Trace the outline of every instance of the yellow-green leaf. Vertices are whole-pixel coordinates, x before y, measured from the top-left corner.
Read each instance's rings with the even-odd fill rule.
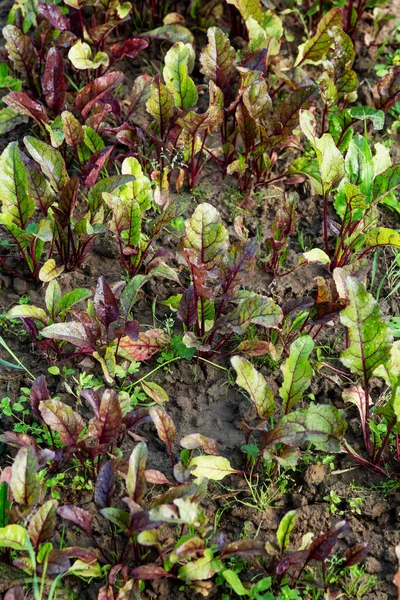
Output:
[[[265,419],[274,414],[275,405],[275,401],[271,390],[262,374],[258,372],[250,362],[244,358],[239,356],[235,356],[231,358],[231,363],[237,374],[236,384],[243,388],[247,392],[255,407],[260,418]]]
[[[42,267],[39,272],[39,279],[43,282],[49,282],[57,277],[64,272],[65,266],[63,265],[57,267],[55,260],[51,258],[46,261]]]
[[[238,472],[238,471],[232,468],[228,459],[220,456],[206,455],[208,456],[198,456],[193,458],[188,465],[190,467],[196,467],[192,470],[192,474],[196,477],[204,477],[216,481],[222,480],[225,476],[231,475]]]

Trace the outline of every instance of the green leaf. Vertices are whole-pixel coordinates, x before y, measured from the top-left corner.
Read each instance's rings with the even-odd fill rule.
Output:
[[[141,442],[135,446],[135,447],[131,454],[129,461],[128,471],[126,479],[126,486],[130,498],[137,503],[140,503],[143,498],[146,491],[146,485],[145,472],[148,453],[146,444]]]
[[[374,177],[374,163],[372,153],[370,147],[366,138],[358,134],[352,138],[346,156],[345,163],[346,181],[357,186],[360,192],[365,195],[368,203],[371,198]]]
[[[342,178],[344,174],[344,160],[340,151],[337,147],[331,135],[327,133],[320,138],[317,137],[315,131],[315,117],[307,110],[300,110],[300,125],[303,132],[310,141],[316,152],[319,168],[320,177],[323,187],[325,193],[329,192],[331,188],[336,186]]]
[[[239,11],[244,21],[251,17],[259,23],[263,22],[263,12],[261,6],[260,0],[227,0],[228,4],[231,4],[236,7]]]
[[[373,185],[372,200],[376,202],[381,201],[386,196],[400,186],[400,164],[395,164],[387,169],[382,173],[376,176]]]
[[[228,459],[220,456],[206,455],[208,456],[198,456],[193,458],[187,467],[196,467],[192,470],[192,474],[196,477],[204,477],[218,482],[228,475],[239,472],[232,468]]]
[[[104,192],[111,193],[121,186],[133,181],[134,178],[130,175],[117,175],[106,178],[99,181],[91,188],[87,197],[90,209],[93,214],[97,212],[103,201],[102,195]]]
[[[400,379],[400,340],[396,340],[393,344],[390,351],[390,356],[388,360],[384,363],[375,369],[373,373],[374,376],[382,377],[389,387],[394,387]]]
[[[279,391],[283,402],[282,409],[285,415],[291,411],[292,407],[301,399],[305,391],[310,386],[312,375],[312,369],[309,362],[309,358],[314,348],[314,344],[313,340],[310,336],[306,335],[300,337],[291,344],[290,351],[290,355],[281,368],[283,375],[283,384]]]
[[[28,151],[34,160],[37,162],[45,176],[49,179],[52,186],[59,193],[68,181],[68,177],[64,160],[61,154],[51,146],[40,140],[31,136],[26,136],[24,139],[24,143]]]
[[[45,324],[48,323],[48,316],[44,310],[35,306],[29,305],[15,305],[6,315],[8,319],[23,318],[29,318],[41,321]]]
[[[58,307],[58,311],[60,314],[65,312],[73,306],[80,302],[85,300],[91,296],[91,291],[84,288],[77,288],[62,296],[59,300]]]
[[[100,510],[99,512],[107,519],[118,527],[124,532],[129,531],[130,519],[129,513],[120,509],[112,507],[107,507]]]
[[[341,354],[340,359],[345,366],[349,368],[351,372],[357,374],[362,378],[364,387],[368,386],[368,381],[375,369],[389,359],[391,346],[393,339],[390,329],[382,320],[377,301],[365,289],[362,283],[353,277],[346,277],[345,283],[349,304],[340,314],[340,321],[348,329],[349,345]]]
[[[217,209],[207,203],[203,203],[198,206],[192,216],[186,222],[186,234],[182,241],[183,247],[189,249],[200,263],[210,269],[220,262],[228,248],[228,232],[222,224],[220,215]]]
[[[0,483],[0,528],[1,528],[8,524],[8,511],[10,507],[10,503],[8,499],[8,495],[9,489],[7,482],[4,481]]]
[[[266,419],[274,414],[275,406],[275,401],[271,390],[262,374],[258,372],[250,362],[244,358],[239,356],[235,356],[231,358],[231,363],[237,374],[236,384],[243,388],[247,392],[257,411],[258,416],[262,419]]]
[[[27,550],[27,533],[24,527],[16,524],[11,524],[13,525],[8,525],[0,529],[0,547],[4,548],[8,548],[16,550],[23,551]]]
[[[181,567],[178,572],[178,577],[185,581],[207,580],[222,569],[222,563],[219,559],[215,558],[211,549],[207,548],[204,552],[204,556],[197,560],[189,562],[189,563]]]
[[[267,328],[278,328],[283,318],[283,313],[279,306],[270,298],[251,293],[247,297],[243,299],[233,311],[219,321],[218,325],[226,326],[236,333],[241,334],[245,332],[252,323]]]
[[[329,452],[339,452],[341,449],[340,442],[343,437],[347,427],[347,422],[344,416],[344,411],[339,410],[332,406],[324,405],[314,405],[312,402],[307,409],[294,411],[284,416],[276,428],[269,433],[273,443],[284,443],[293,446],[298,446],[307,443],[312,443],[317,450]]]
[[[7,106],[0,110],[0,136],[11,131],[20,124],[28,122],[28,117],[20,114],[20,113],[11,107]]]
[[[70,574],[76,575],[83,578],[100,578],[103,576],[101,566],[97,561],[95,562],[88,563],[82,560],[77,559],[69,569],[68,572]]]
[[[22,505],[33,505],[37,503],[39,496],[40,485],[37,477],[38,463],[33,446],[23,446],[18,452],[13,462],[10,486],[14,497],[17,502]]]
[[[29,219],[33,214],[35,209],[35,205],[32,199],[28,195],[27,191],[28,183],[28,176],[21,158],[17,142],[11,142],[4,150],[0,157],[0,182],[1,192],[0,201],[2,204],[2,214],[11,217],[12,221],[21,229],[25,229],[27,223]]]
[[[333,26],[341,27],[341,8],[333,8],[322,18],[318,25],[317,30],[315,35],[302,44],[300,45],[298,54],[294,66],[310,63],[317,64],[323,60],[331,47],[333,41],[329,33],[329,32]]]
[[[92,69],[96,69],[100,66],[107,67],[109,63],[108,55],[104,52],[98,52],[92,60],[92,50],[88,44],[79,40],[75,45],[71,47],[68,53],[68,57],[75,68],[81,70]]]
[[[123,175],[130,175],[135,179],[131,182],[127,183],[120,193],[120,197],[127,201],[131,201],[133,199],[137,202],[140,208],[140,212],[142,213],[150,207],[153,197],[153,193],[150,179],[144,174],[141,166],[138,160],[133,157],[125,158],[122,164],[121,171]]]
[[[382,110],[378,110],[372,107],[368,106],[355,106],[347,109],[350,116],[353,118],[361,120],[369,120],[372,122],[374,130],[380,130],[384,128],[385,115]]]
[[[173,93],[175,104],[178,108],[187,110],[197,103],[198,97],[196,87],[193,81],[189,76],[188,69],[190,54],[188,47],[182,42],[177,42],[170,48],[165,57],[165,66],[163,72],[165,82],[168,89]]]
[[[249,596],[250,594],[248,590],[244,587],[236,571],[230,569],[226,569],[222,571],[222,575],[227,582],[237,595],[242,596]]]
[[[287,513],[284,516],[281,520],[277,532],[277,539],[279,546],[280,554],[283,555],[286,551],[288,547],[290,539],[290,535],[292,530],[294,526],[297,515],[297,510],[292,510]]]
[[[289,170],[289,174],[298,174],[305,175],[309,180],[315,190],[315,194],[321,195],[323,194],[323,190],[319,168],[318,160],[314,158],[304,157],[299,157],[293,161],[290,165]]]
[[[179,42],[194,44],[195,40],[193,35],[190,30],[179,23],[174,23],[170,24],[167,24],[146,32],[146,37],[166,40],[172,43]]]

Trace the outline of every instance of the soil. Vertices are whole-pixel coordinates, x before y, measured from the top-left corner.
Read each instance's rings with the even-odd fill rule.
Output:
[[[395,547],[399,542],[400,486],[386,487],[385,494],[375,489],[383,482],[378,476],[356,465],[346,454],[336,456],[332,465],[312,464],[293,472],[286,491],[270,488],[265,503],[255,507],[241,476],[224,480],[224,486],[213,484],[205,503],[205,510],[211,524],[218,517],[218,537],[233,540],[244,534],[266,541],[273,542],[281,517],[289,510],[298,508],[298,516],[292,537],[292,548],[297,550],[304,535],[310,532],[316,535],[324,532],[341,519],[349,520],[352,531],[339,542],[346,547],[363,540],[369,542],[369,554],[365,564],[366,572],[378,578],[378,585],[365,597],[369,600],[387,600],[398,596],[392,580],[397,567]],[[208,364],[182,360],[159,372],[154,380],[164,387],[171,398],[166,408],[176,424],[178,440],[186,434],[197,432],[217,440],[222,455],[229,457],[234,467],[242,468],[244,435],[238,424],[243,419],[257,418],[252,406],[228,381],[226,369],[230,363],[223,359],[218,362],[223,369]],[[93,290],[100,275],[105,275],[109,283],[120,281],[123,275],[113,237],[107,234],[98,240],[82,268],[59,277],[63,293],[81,286]],[[274,281],[260,268],[251,286],[254,291],[273,296],[280,303],[292,297],[305,296],[315,290],[315,276],[326,273],[321,266],[311,266]],[[203,199],[217,207],[228,225],[232,225],[233,203],[230,198],[237,185],[235,177],[223,177],[213,166],[207,165],[202,174],[192,204]],[[46,374],[50,391],[69,401],[67,392],[58,378],[47,374],[48,363],[19,332],[6,328],[0,333],[25,366],[35,375]],[[308,183],[292,186],[299,195],[297,207],[299,226],[305,237],[321,247],[321,205]],[[250,236],[260,232],[267,237],[273,216],[284,194],[283,185],[261,190],[245,220]],[[0,313],[4,313],[23,296],[29,296],[31,305],[44,306],[42,286],[4,273],[0,275]],[[158,280],[147,283],[135,309],[135,317],[143,326],[154,322],[149,298],[156,296],[161,300],[178,291],[171,284],[166,285]],[[315,376],[311,389],[316,401],[330,402],[343,409],[341,394],[344,383],[337,377],[323,371]],[[150,426],[143,426],[137,433],[147,440],[149,445],[149,468],[158,469],[172,478],[164,445],[158,440]],[[0,378],[0,398],[7,396],[14,400],[19,396],[20,387],[30,385],[24,374],[5,369]],[[170,580],[155,581],[143,597],[167,600],[183,600],[194,595],[181,592]],[[360,80],[366,75],[374,57],[370,50],[359,49],[356,67]],[[61,502],[70,503],[79,495],[79,506],[90,508],[91,494],[71,489],[66,490]],[[360,438],[359,423],[355,410],[348,409],[349,430],[355,447]],[[83,600],[97,598],[97,584],[81,585],[74,580],[73,585]],[[263,364],[260,368],[274,391],[281,385],[281,376]],[[25,125],[0,138],[0,151],[12,140],[20,139],[28,131]],[[397,315],[400,296],[393,295],[390,301],[380,304],[384,314]],[[290,260],[294,265],[301,250],[294,237],[290,244]],[[170,316],[170,311],[158,303],[155,316],[161,321]],[[6,448],[0,456],[0,466],[10,464],[13,451]],[[4,22],[12,1],[0,3],[0,23]],[[333,490],[341,500],[332,513],[332,503],[326,500]],[[138,72],[125,71],[128,90]],[[337,323],[325,333],[327,341],[336,336]],[[135,443],[128,439],[123,450],[128,457]],[[391,5],[391,13],[400,14],[400,1],[396,0]],[[282,164],[292,161],[294,155],[288,151],[280,159]],[[5,417],[0,428],[6,430],[13,424]],[[228,502],[233,489],[241,502]],[[359,510],[348,501],[361,497]],[[368,102],[368,85],[362,85],[363,94]],[[0,357],[6,360],[10,357],[0,347]],[[84,367],[74,363],[74,369],[83,371]],[[382,259],[382,275],[387,266]],[[157,364],[149,361],[149,370]],[[105,532],[98,528],[97,533],[104,536]],[[218,590],[210,598],[218,598]]]

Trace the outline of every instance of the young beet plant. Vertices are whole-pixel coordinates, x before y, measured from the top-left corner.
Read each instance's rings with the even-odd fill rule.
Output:
[[[49,398],[43,377],[35,382],[32,392],[32,407],[45,424],[60,434],[63,444],[56,462],[75,455],[82,460],[82,467],[95,480],[94,503],[90,509],[74,505],[59,505],[56,500],[46,500],[37,476],[38,469],[55,459],[55,453],[48,449],[39,449],[22,436],[12,442],[20,446],[12,466],[2,471],[0,486],[0,548],[4,548],[5,560],[13,563],[9,587],[19,591],[20,597],[24,597],[21,587],[32,582],[35,600],[41,598],[44,586],[49,585],[51,599],[62,578],[72,575],[99,580],[104,578],[103,566],[107,567],[106,583],[100,589],[98,598],[114,597],[113,590],[119,590],[119,597],[124,598],[139,591],[139,581],[167,578],[205,596],[209,596],[215,585],[215,575],[220,575],[235,590],[246,590],[236,573],[228,567],[231,558],[262,561],[267,572],[279,586],[283,573],[290,572],[293,584],[314,561],[323,565],[334,549],[338,536],[348,529],[343,521],[330,531],[317,537],[306,550],[288,553],[289,537],[296,518],[296,511],[291,511],[282,520],[277,533],[277,540],[267,544],[257,540],[243,539],[229,543],[223,539],[214,540],[213,528],[209,525],[201,504],[207,492],[208,479],[219,480],[237,473],[226,459],[219,455],[216,441],[198,434],[189,434],[179,442],[186,460],[175,462],[176,430],[173,421],[160,405],[124,416],[116,395],[107,389],[101,399],[92,391],[86,390],[84,396],[95,415],[86,426],[79,414],[66,404]],[[119,444],[126,431],[146,421],[152,421],[160,439],[168,447],[173,473],[173,482],[160,471],[147,468],[148,449],[144,442],[135,445],[128,462],[114,456],[113,448]],[[53,544],[57,515],[80,529],[80,536],[73,535],[73,546],[68,533],[62,550]],[[344,555],[341,567],[345,568],[362,560],[366,553],[366,544],[349,549]],[[148,483],[168,487],[150,504],[145,500]],[[112,546],[104,542],[104,535],[96,532],[98,520],[109,523]],[[272,580],[256,587],[254,591],[267,590]],[[195,456],[192,451],[200,447],[206,454]],[[106,448],[112,458],[103,459]],[[122,495],[114,493],[117,487],[124,490]],[[82,453],[89,456],[89,469]]]

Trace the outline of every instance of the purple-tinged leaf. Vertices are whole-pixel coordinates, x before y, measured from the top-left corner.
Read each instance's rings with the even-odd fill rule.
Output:
[[[77,118],[69,111],[66,110],[62,112],[61,117],[63,125],[63,131],[65,136],[65,140],[68,145],[72,147],[75,151],[80,143],[84,140],[85,136],[85,132],[83,128]]]
[[[60,7],[55,4],[44,2],[40,2],[37,9],[39,15],[43,16],[53,27],[61,31],[65,31],[69,30],[70,26],[67,18],[61,10]]]
[[[125,334],[133,341],[137,341],[139,337],[140,329],[140,325],[138,321],[130,321],[126,323],[125,328]]]
[[[26,600],[26,598],[24,590],[22,586],[15,586],[10,589],[6,592],[4,596],[4,600]]]
[[[297,569],[303,567],[306,562],[307,558],[308,552],[307,550],[301,550],[293,553],[285,557],[280,561],[276,567],[276,574],[281,575],[287,570],[292,568]]]
[[[278,328],[283,316],[280,307],[270,298],[251,293],[243,299],[233,311],[226,316],[221,318],[216,326],[220,327],[224,326],[239,334],[244,333],[248,329],[251,324],[255,324],[265,328]]]
[[[110,34],[117,26],[125,22],[129,17],[118,20],[109,20],[102,24],[95,27],[89,29],[89,36],[91,41],[97,46],[101,44]]]
[[[265,547],[265,543],[257,541],[248,539],[244,539],[238,541],[232,542],[226,545],[223,550],[221,555],[221,559],[225,559],[234,556],[239,556],[243,558],[254,556],[261,556],[266,554]]]
[[[109,460],[104,463],[100,470],[96,480],[94,494],[94,501],[99,508],[106,508],[111,502],[114,487],[115,477],[114,465],[112,460]]]
[[[114,596],[113,589],[111,585],[107,585],[100,588],[97,596],[97,600],[114,600]]]
[[[344,568],[350,567],[356,564],[359,564],[364,561],[368,554],[369,547],[367,542],[363,542],[353,546],[346,551],[343,556],[345,563],[343,564]]]
[[[149,414],[157,430],[157,433],[161,441],[165,443],[168,449],[170,456],[172,456],[172,447],[176,434],[176,428],[174,423],[172,419],[165,411],[161,406],[153,406],[149,408]]]
[[[99,415],[99,411],[100,403],[101,402],[100,397],[93,389],[89,388],[85,388],[81,390],[81,395],[91,407],[96,417],[100,416]]]
[[[78,321],[69,321],[71,322],[57,323],[43,328],[40,333],[46,338],[62,340],[66,341],[77,347],[90,353],[94,350],[91,341],[88,337],[87,332],[83,324]]]
[[[384,110],[385,112],[395,105],[400,96],[400,66],[398,65],[391,68],[390,72],[380,81],[373,86],[372,90],[375,106],[378,109]]]
[[[184,483],[184,484],[174,487],[168,490],[152,502],[152,507],[160,506],[167,504],[173,504],[173,501],[178,498],[190,498],[194,497],[199,490],[199,486],[194,483]]]
[[[172,482],[168,480],[168,479],[164,474],[157,470],[153,469],[148,469],[150,470],[145,470],[144,474],[147,482],[152,484],[161,485],[177,485]]]
[[[60,434],[62,442],[70,446],[76,447],[78,444],[78,439],[84,428],[84,423],[82,417],[69,406],[58,400],[53,399],[45,402],[40,402],[39,408],[42,418],[48,427]]]
[[[190,434],[181,439],[180,444],[183,448],[192,450],[193,449],[201,447],[206,454],[219,455],[218,445],[216,440],[197,433],[193,433],[195,434]]]
[[[122,44],[120,43],[115,44],[110,47],[111,54],[114,61],[118,61],[125,57],[128,57],[132,59],[136,58],[137,54],[148,47],[148,42],[142,38],[127,38]]]
[[[67,572],[70,567],[70,562],[68,557],[65,552],[54,547],[50,552],[47,558],[47,567],[45,572],[47,576],[54,577],[62,573]],[[39,576],[43,575],[43,565],[40,563],[38,563],[37,570]]]
[[[188,329],[197,322],[198,315],[197,306],[197,300],[193,284],[192,286],[191,284],[184,292],[181,299],[178,304],[177,314],[180,321],[185,324]]]
[[[350,529],[349,524],[345,521],[340,521],[329,531],[319,536],[313,541],[308,550],[307,561],[316,560],[322,562],[326,560],[332,552],[337,542],[339,536]]]
[[[122,422],[122,412],[117,393],[110,389],[106,389],[103,394],[99,408],[98,415],[89,421],[88,428],[89,436],[95,438],[99,444],[104,444],[115,443],[119,435]]]
[[[137,567],[133,569],[131,573],[135,579],[140,580],[152,580],[172,576],[166,571],[161,567],[155,564],[148,564]]]
[[[43,375],[41,375],[37,378],[36,378],[31,388],[30,395],[31,405],[33,413],[36,417],[41,418],[41,415],[39,409],[39,403],[42,401],[46,401],[50,399],[50,395],[48,391],[46,377]]]
[[[147,460],[148,453],[146,445],[143,443],[139,443],[132,452],[129,461],[129,466],[126,481],[127,490],[130,498],[139,504],[143,498],[146,491],[146,479],[144,474]]]
[[[147,408],[139,408],[135,410],[128,413],[124,416],[123,421],[127,430],[135,429],[140,425],[151,421]]]
[[[267,48],[262,48],[254,51],[248,54],[244,57],[240,63],[240,67],[248,69],[252,71],[261,71],[265,76],[267,68],[268,50]]]
[[[98,177],[114,149],[113,144],[97,151],[91,157],[84,166],[82,170],[82,177],[84,181],[84,186],[91,188],[97,181]]]
[[[37,55],[29,37],[22,32],[19,28],[11,24],[8,24],[3,28],[2,33],[6,41],[6,49],[16,71],[25,75],[29,81],[32,76],[34,67],[37,60]]]
[[[16,448],[21,448],[27,446],[31,446],[37,450],[38,447],[35,438],[26,434],[13,432],[14,431],[6,431],[0,435],[0,441],[9,445]]]
[[[45,109],[42,105],[34,100],[24,91],[18,92],[14,91],[3,97],[4,104],[6,104],[18,112],[18,113],[32,118],[40,124],[49,122],[49,119]]]
[[[269,134],[272,139],[272,145],[277,145],[284,141],[293,131],[298,126],[299,120],[299,113],[300,109],[307,108],[310,99],[314,94],[316,89],[315,86],[310,85],[299,88],[291,93],[278,107],[274,107],[271,121],[269,125],[270,129]]]
[[[95,313],[100,322],[108,329],[109,325],[118,319],[119,313],[118,303],[111,289],[103,275],[98,280],[98,281],[94,297],[94,307]]]
[[[71,558],[77,558],[89,564],[94,563],[98,560],[99,556],[99,552],[91,548],[86,548],[74,546],[65,549],[64,551],[67,556]]]
[[[55,47],[51,47],[48,52],[43,77],[43,91],[47,105],[52,109],[55,115],[59,115],[65,104],[66,94],[66,86],[64,74],[64,60],[59,50]]]
[[[99,101],[103,96],[122,83],[124,76],[123,72],[114,71],[116,72],[109,73],[98,78],[86,85],[81,92],[77,95],[75,100],[77,108],[81,111],[83,118],[86,118],[95,103]]]
[[[92,536],[92,528],[93,516],[87,511],[83,509],[73,505],[65,505],[57,508],[57,514],[63,518],[77,525],[81,528],[90,536]]]
[[[29,520],[28,531],[31,541],[36,551],[41,543],[49,539],[54,535],[57,504],[58,504],[56,500],[52,499],[44,503],[33,515]]]
[[[119,348],[130,357],[139,362],[147,360],[156,353],[162,350],[169,342],[170,338],[162,329],[152,329],[145,332],[140,333],[137,341],[133,341],[129,336],[122,337],[120,341]]]
[[[217,27],[210,27],[207,32],[208,40],[208,44],[203,49],[200,56],[201,72],[205,75],[206,79],[212,81],[221,89],[224,94],[225,100],[225,106],[229,105],[231,93],[231,85],[236,73],[235,67],[236,59],[236,54],[235,49],[231,46],[229,38],[222,30]]]
[[[221,266],[222,273],[223,291],[228,297],[232,297],[237,288],[239,287],[253,274],[256,263],[256,256],[259,249],[259,244],[256,239],[252,239],[242,242],[238,242],[231,245],[227,254]]]
[[[15,500],[22,505],[33,505],[38,501],[40,488],[39,481],[37,477],[38,465],[37,458],[33,446],[23,446],[18,452],[14,460],[12,467],[12,475],[10,485],[11,490]]]

